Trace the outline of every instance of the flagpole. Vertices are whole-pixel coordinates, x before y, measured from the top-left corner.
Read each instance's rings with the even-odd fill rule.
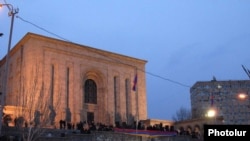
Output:
[[[242,69],[243,68],[245,72],[248,76],[250,79],[250,71],[248,70],[242,65]]]

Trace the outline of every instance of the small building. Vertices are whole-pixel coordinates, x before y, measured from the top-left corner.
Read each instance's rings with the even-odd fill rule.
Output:
[[[175,122],[173,126],[174,126],[175,131],[177,131],[179,135],[183,135],[194,136],[196,138],[203,138],[204,132],[204,125],[219,125],[223,124],[223,120],[222,117],[202,117],[204,118],[199,118],[186,120],[182,121]]]
[[[174,125],[174,121],[168,120],[152,119],[145,119],[147,120],[143,120],[141,121],[143,125],[146,129],[153,129],[162,130],[159,128],[164,128],[162,129],[168,131],[172,131],[174,130],[174,126],[172,125]]]

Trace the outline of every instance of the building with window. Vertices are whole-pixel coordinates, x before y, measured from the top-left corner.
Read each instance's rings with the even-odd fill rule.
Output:
[[[211,81],[199,81],[194,84],[190,89],[191,103],[191,107],[193,119],[200,118],[209,118],[208,111],[212,109],[215,111],[214,121],[222,119],[223,124],[250,124],[250,80],[240,80],[218,81],[214,79]]]
[[[147,61],[90,47],[31,33],[27,33],[11,50],[10,55],[9,72],[7,77],[8,83],[6,91],[6,95],[4,112],[14,118],[22,116],[28,123],[36,119],[39,124],[44,117],[49,116],[52,125],[58,125],[60,120],[72,123],[76,123],[82,121],[88,121],[110,125],[117,123],[125,123],[130,124],[137,120],[143,120],[147,119],[147,104],[146,93],[145,66]],[[6,85],[3,80],[5,73],[5,57],[0,61],[0,80],[1,78],[0,90],[4,94],[3,89]],[[23,114],[25,110],[26,114]]]

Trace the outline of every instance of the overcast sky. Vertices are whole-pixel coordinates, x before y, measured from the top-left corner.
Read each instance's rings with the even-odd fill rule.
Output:
[[[77,43],[149,61],[146,65],[146,77],[148,105],[148,118],[161,119],[172,119],[172,116],[182,107],[191,109],[189,88],[197,81],[209,81],[215,76],[217,80],[245,80],[249,79],[247,75],[242,68],[241,64],[250,69],[250,0],[101,0],[75,0],[73,1],[65,0],[0,0],[0,3],[8,3],[19,9],[17,16],[14,20],[12,47],[28,32],[30,32]],[[0,10],[0,33],[4,33],[4,36],[0,37],[0,59],[7,53],[11,17],[8,17],[8,8],[3,6]]]

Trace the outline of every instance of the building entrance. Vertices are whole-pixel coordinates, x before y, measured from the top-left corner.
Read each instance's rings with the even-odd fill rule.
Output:
[[[94,113],[92,112],[87,112],[87,121],[88,123],[92,123],[94,120]]]

